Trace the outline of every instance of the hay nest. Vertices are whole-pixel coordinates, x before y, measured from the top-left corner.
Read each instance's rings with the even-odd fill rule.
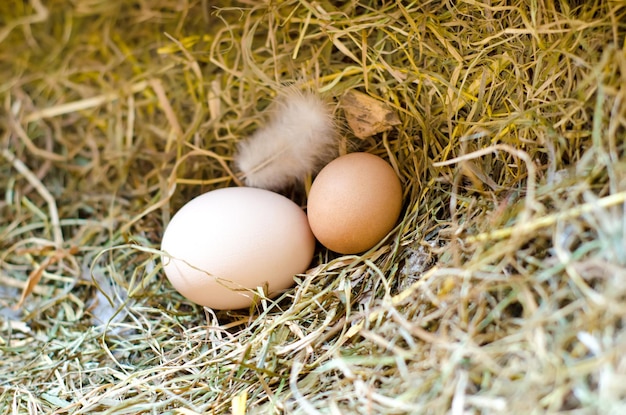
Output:
[[[283,413],[443,414],[582,413],[626,413],[626,152],[626,3],[614,0],[409,2],[249,1],[91,1],[1,2],[0,8],[0,409],[2,413],[108,414]],[[250,310],[217,312],[194,305],[176,293],[161,273],[158,249],[162,232],[173,212],[196,194],[235,183],[232,159],[237,143],[261,125],[261,113],[283,84],[301,81],[335,101],[346,147],[378,154],[390,161],[403,181],[405,205],[400,223],[380,245],[363,255],[339,256],[318,248],[312,269],[297,278],[293,289]],[[392,128],[361,139],[347,125],[339,98],[348,91],[360,91],[389,106],[398,117]]]

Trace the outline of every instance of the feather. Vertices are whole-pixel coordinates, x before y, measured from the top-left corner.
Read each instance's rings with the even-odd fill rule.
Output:
[[[128,296],[127,292],[112,281],[104,273],[86,268],[83,270],[87,278],[92,278],[97,287],[96,296],[89,308],[92,316],[92,322],[94,326],[100,329],[108,328],[112,332],[117,334],[123,329],[123,325],[118,327],[116,323],[122,323],[128,313],[128,309],[125,306],[128,300]]]
[[[337,136],[330,108],[319,96],[311,92],[302,92],[293,88],[282,93],[268,111],[270,115],[267,123],[246,140],[240,143],[235,159],[236,166],[243,174],[244,183],[248,186],[264,188],[270,190],[281,190],[290,185],[303,181],[308,175],[313,173],[336,155],[337,149]]]

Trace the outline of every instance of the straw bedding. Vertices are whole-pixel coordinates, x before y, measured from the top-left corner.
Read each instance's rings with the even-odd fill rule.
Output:
[[[407,2],[369,1],[177,1],[2,1],[0,11],[0,412],[19,414],[235,413],[484,414],[542,413],[619,414],[626,412],[626,202],[626,2],[615,0]],[[379,155],[392,163],[404,185],[404,209],[398,226],[376,247],[362,255],[340,256],[319,248],[309,271],[295,278],[294,288],[249,310],[216,312],[193,305],[174,291],[161,272],[158,247],[165,226],[177,208],[201,192],[241,183],[232,159],[239,143],[263,124],[262,113],[284,85],[295,83],[314,90],[332,103],[342,135],[339,152],[359,150]],[[396,115],[394,124],[373,135],[358,139],[347,123],[344,93],[362,91]],[[304,204],[303,189],[291,195]]]

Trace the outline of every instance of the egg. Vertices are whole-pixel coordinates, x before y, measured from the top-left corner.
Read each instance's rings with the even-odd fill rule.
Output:
[[[308,196],[307,213],[312,232],[322,245],[333,251],[343,254],[356,254],[370,249],[383,239],[394,227],[399,217],[402,207],[402,187],[399,179],[392,167],[380,157],[368,153],[358,152],[342,156],[332,161],[321,170],[313,182]]]
[[[315,246],[315,240],[303,210],[288,198],[268,190],[246,187],[233,187],[214,190],[203,194],[189,201],[173,216],[163,235],[161,244],[163,269],[172,286],[185,297],[195,303],[215,309],[236,309],[250,306],[258,296],[256,287],[262,287],[265,294],[272,298],[294,284],[294,275],[304,272],[311,263]]]

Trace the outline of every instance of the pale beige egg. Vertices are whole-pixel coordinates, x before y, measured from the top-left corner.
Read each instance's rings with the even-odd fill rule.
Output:
[[[312,260],[315,242],[304,211],[296,204],[282,195],[266,190],[243,187],[216,190],[200,195],[183,206],[172,218],[165,231],[161,243],[163,268],[167,277],[176,290],[193,302],[216,309],[236,309],[250,306],[257,298],[257,288],[261,287],[266,295],[273,297],[294,284],[294,276],[305,271]]]

